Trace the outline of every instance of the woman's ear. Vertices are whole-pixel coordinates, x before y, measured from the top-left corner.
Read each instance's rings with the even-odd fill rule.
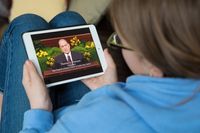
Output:
[[[163,72],[158,68],[155,66],[151,66],[150,70],[149,71],[149,76],[156,77],[160,77],[160,78],[164,76]]]
[[[147,75],[153,77],[161,77],[159,78],[164,77],[164,75],[162,71],[157,67],[145,59],[143,59],[143,63],[144,63],[143,67],[145,75]]]

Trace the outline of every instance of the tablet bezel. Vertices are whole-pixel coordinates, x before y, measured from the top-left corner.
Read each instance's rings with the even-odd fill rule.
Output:
[[[103,71],[101,72],[96,73],[83,76],[82,76],[75,78],[65,80],[52,83],[48,84],[45,85],[48,87],[50,87],[62,84],[71,82],[88,78],[90,78],[102,75],[105,71],[107,67],[107,64],[104,55],[103,51],[98,34],[94,25],[84,25],[80,26],[68,27],[56,29],[45,30],[37,31],[27,32],[22,35],[22,36],[24,43],[25,47],[29,60],[31,60],[34,64],[36,67],[36,68],[43,79],[42,71],[41,70],[34,46],[33,41],[31,36],[34,35],[47,33],[51,33],[55,32],[71,30],[80,29],[89,28],[92,38],[95,44],[95,49],[96,47],[97,54],[99,58],[101,66]]]

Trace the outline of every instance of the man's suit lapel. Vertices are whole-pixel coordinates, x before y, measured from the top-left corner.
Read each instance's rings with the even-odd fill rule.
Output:
[[[61,57],[62,58],[62,62],[67,62],[67,60],[64,54],[64,52]]]

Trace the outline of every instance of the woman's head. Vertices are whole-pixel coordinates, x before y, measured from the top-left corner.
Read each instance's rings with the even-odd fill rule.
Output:
[[[200,1],[196,0],[114,0],[111,6],[111,15],[115,28],[121,39],[123,43],[132,47],[136,52],[140,58],[142,60],[146,59],[149,63],[156,66],[158,73],[160,69],[166,76],[181,77],[200,78],[200,25],[199,27],[200,19]],[[130,58],[127,62],[129,66],[134,65],[134,62],[130,62]],[[131,52],[123,51],[125,57],[127,54],[131,55]]]

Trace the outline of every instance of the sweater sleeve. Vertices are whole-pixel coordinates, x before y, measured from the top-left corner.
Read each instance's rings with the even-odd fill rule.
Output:
[[[24,115],[23,128],[21,132],[19,133],[31,133],[46,132],[50,130],[52,128],[53,124],[53,114],[50,112],[44,110],[40,110],[39,109],[35,110],[30,110],[26,111]]]

